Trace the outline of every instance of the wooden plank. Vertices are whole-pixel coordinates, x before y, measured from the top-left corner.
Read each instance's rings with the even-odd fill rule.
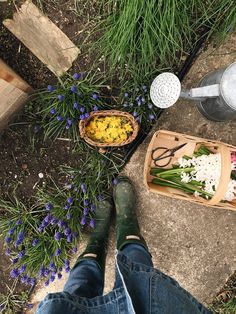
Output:
[[[15,72],[0,58],[0,78],[6,81],[12,85],[23,91],[27,93],[32,92],[33,90],[29,84],[25,81]]]
[[[80,51],[61,30],[46,17],[30,0],[27,0],[14,15],[12,20],[8,19],[4,20],[3,23],[10,31],[48,67],[55,75],[60,76],[64,74],[71,67],[73,62],[77,57]]]
[[[4,128],[12,116],[14,114],[18,112],[22,107],[27,100],[28,98],[28,94],[19,89],[2,79],[0,79],[0,129]]]

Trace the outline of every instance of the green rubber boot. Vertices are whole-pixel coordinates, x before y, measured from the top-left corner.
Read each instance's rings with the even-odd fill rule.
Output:
[[[126,177],[122,176],[118,177],[118,182],[113,191],[113,197],[116,209],[116,229],[117,245],[117,249],[120,250],[126,245],[132,243],[138,243],[145,247],[148,250],[146,243],[144,239],[141,235],[139,226],[135,210],[136,206],[136,196],[134,188],[130,180]]]
[[[111,223],[112,209],[113,207],[110,201],[105,200],[99,202],[96,211],[95,217],[96,225],[92,232],[90,236],[89,241],[85,250],[79,257],[76,262],[76,266],[81,260],[91,259],[96,261],[104,274],[105,268],[105,263],[108,245],[109,231]]]

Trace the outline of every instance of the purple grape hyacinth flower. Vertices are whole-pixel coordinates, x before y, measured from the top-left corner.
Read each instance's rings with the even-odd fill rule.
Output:
[[[44,266],[40,266],[40,269],[38,275],[40,277],[44,276],[44,272],[45,270]]]
[[[57,116],[56,118],[58,122],[64,121],[63,120],[63,118],[61,116]]]
[[[81,185],[81,189],[84,194],[87,192],[87,188],[85,183],[82,183]]]
[[[69,273],[70,271],[70,267],[66,267],[65,270],[66,273]]]
[[[28,278],[26,274],[22,276],[20,281],[22,282],[20,283],[25,283],[27,279]]]
[[[76,102],[73,104],[73,108],[77,110],[79,108],[79,104]]]
[[[55,108],[51,108],[50,111],[50,112],[52,115],[56,114],[56,109]]]
[[[64,232],[65,236],[69,236],[67,235],[71,234],[71,230],[68,226],[67,228],[65,228]]]
[[[83,211],[83,215],[86,216],[87,216],[89,212],[89,208],[88,207],[84,207]]]
[[[60,241],[60,240],[62,236],[61,232],[56,232],[54,236],[54,237],[56,241]]]
[[[30,285],[33,286],[35,286],[36,282],[36,280],[37,279],[33,278],[30,280]]]
[[[49,267],[49,269],[53,270],[54,268],[55,270],[55,266],[54,262],[50,262]]]
[[[26,285],[29,285],[31,282],[31,278],[29,276],[26,280]]]
[[[24,241],[23,240],[25,236],[24,235],[24,231],[21,230],[18,234],[17,239],[18,237],[18,240]]]
[[[77,247],[73,247],[72,249],[73,253],[77,253],[78,251]]]
[[[133,113],[134,118],[135,117],[139,116],[138,115],[138,114],[135,110]]]
[[[47,281],[46,280],[44,284],[46,285],[44,286],[47,286],[49,285],[49,280],[48,280]]]
[[[37,229],[40,234],[43,230],[43,227],[41,226],[40,225]]]
[[[84,199],[83,204],[84,202],[84,206],[88,206],[90,204],[90,200],[88,199]]]
[[[89,224],[91,228],[95,228],[95,226],[96,224],[94,219],[93,218],[91,219],[90,220]]]
[[[10,248],[7,248],[5,251],[5,255],[10,256],[11,252]]]
[[[125,99],[126,98],[130,96],[129,95],[126,91],[124,94]]]
[[[81,116],[80,114],[80,119],[83,120],[85,120],[85,115],[83,113]]]
[[[52,203],[49,202],[45,204],[45,209],[49,211],[53,209],[53,207],[54,207]]]
[[[102,195],[98,195],[97,198],[98,201],[103,201],[104,200],[104,196]]]
[[[85,111],[85,107],[81,107],[80,110],[81,113],[84,113]]]
[[[59,248],[58,247],[55,251],[55,256],[57,256],[58,257],[61,253],[61,249]]]
[[[69,197],[67,200],[67,202],[68,204],[72,204],[73,202],[73,197]]]
[[[59,272],[57,276],[59,280],[60,279],[62,278],[62,274],[60,273]]]
[[[91,115],[88,113],[89,112],[85,113],[85,118],[87,118]]]
[[[67,118],[67,123],[70,127],[73,123],[73,120],[69,118]]]
[[[57,98],[59,101],[63,101],[64,99],[64,95],[58,95]]]
[[[18,258],[20,259],[25,256],[25,250],[23,250],[18,253]]]
[[[40,239],[33,239],[32,244],[33,248],[34,247],[38,244],[39,240]]]
[[[90,209],[93,213],[96,209],[96,205],[95,204],[91,204]]]
[[[50,223],[52,225],[54,225],[58,223],[59,219],[55,217],[53,217]]]
[[[22,224],[22,220],[20,219],[16,221],[16,224],[17,226]]]
[[[72,214],[71,213],[67,213],[66,217],[69,221],[72,217]]]
[[[6,237],[5,239],[5,243],[9,244],[12,240],[12,238],[10,237]]]
[[[12,269],[10,273],[10,276],[13,278],[17,278],[18,277],[20,273],[19,273],[18,269]]]
[[[50,223],[51,219],[52,221],[53,216],[50,214],[48,214],[44,219],[44,220],[46,223]]]
[[[94,111],[98,111],[98,109],[99,109],[97,105],[94,105],[93,108]]]
[[[71,243],[73,238],[72,239],[72,234],[69,234],[66,239],[67,243]]]
[[[113,185],[117,185],[118,181],[117,177],[116,179],[115,177],[112,181]]]
[[[155,116],[152,114],[149,115],[149,120],[152,120],[150,121],[155,120]]]
[[[19,270],[20,274],[25,272],[25,271],[27,267],[27,265],[25,264],[21,266]]]
[[[8,233],[9,235],[13,235],[15,231],[16,227],[12,227],[14,228],[9,229]]]
[[[50,270],[46,268],[44,271],[44,276],[46,277],[50,274]]]
[[[64,265],[69,267],[70,263],[68,259],[64,260]]]
[[[86,217],[83,216],[81,220],[81,224],[83,227],[86,223]]]
[[[65,221],[61,220],[58,221],[58,226],[61,228],[65,227],[66,225]]]
[[[51,274],[53,275],[51,276],[55,276],[57,274],[57,270],[55,269],[54,269]]]
[[[17,258],[15,258],[12,260],[12,264],[16,264],[19,260],[18,256]]]
[[[98,95],[95,93],[93,93],[92,97],[95,101],[96,100],[98,99]]]
[[[32,309],[33,308],[33,304],[32,303],[28,303],[27,306],[27,308]]]
[[[81,77],[81,73],[74,73],[73,76],[74,79],[77,80]]]
[[[53,92],[55,89],[52,85],[48,85],[47,88],[47,89],[49,92]]]
[[[69,210],[70,208],[70,204],[66,204],[64,207],[64,210]]]
[[[74,85],[73,86],[72,85],[70,89],[72,93],[77,93],[77,87],[78,86]]]

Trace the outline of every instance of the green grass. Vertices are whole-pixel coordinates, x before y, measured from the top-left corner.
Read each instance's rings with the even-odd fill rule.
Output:
[[[29,297],[28,292],[24,292],[18,293],[15,291],[19,282],[16,278],[10,288],[7,284],[6,286],[7,288],[7,292],[6,294],[0,293],[0,312],[4,314],[9,314],[22,313],[23,308],[27,306],[27,302],[28,298]]]
[[[210,309],[214,312],[212,313],[221,314],[235,314],[236,312],[236,297],[232,298],[226,302],[221,302],[210,306]]]
[[[193,46],[202,33],[203,28],[211,28],[209,35],[217,34],[218,38],[224,38],[227,30],[230,26],[234,27],[236,22],[236,8],[233,0],[216,0],[212,1],[190,0],[185,0],[181,1],[177,0],[149,0],[145,1],[139,0],[108,0],[103,2],[108,13],[101,28],[103,32],[103,36],[97,41],[96,49],[100,47],[101,55],[105,56],[109,63],[112,72],[118,67],[120,76],[130,73],[132,78],[151,77],[163,68],[167,68],[172,69],[180,66],[182,56],[189,54]]]

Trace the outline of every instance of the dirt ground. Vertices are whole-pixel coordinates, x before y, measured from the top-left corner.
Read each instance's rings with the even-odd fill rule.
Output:
[[[77,156],[72,153],[72,147],[70,141],[56,140],[54,143],[49,140],[43,141],[43,133],[33,116],[34,108],[28,108],[22,111],[20,115],[11,122],[10,127],[1,133],[0,148],[0,194],[3,199],[14,199],[14,194],[24,202],[30,203],[38,187],[46,185],[52,179],[57,184],[63,179],[59,174],[61,165],[77,166],[78,154]],[[23,1],[8,1],[4,2],[0,2],[0,57],[25,80],[35,89],[45,88],[49,83],[53,84],[57,79],[42,62],[37,59],[18,39],[3,26],[2,21],[7,18],[11,18],[13,14]],[[77,1],[79,7],[79,11],[75,13],[74,1],[70,0],[65,3],[65,1],[45,1],[41,2],[33,1],[36,4],[42,3],[44,13],[76,44],[83,42],[90,34],[98,15],[96,1],[90,1],[94,5],[86,6],[86,0]],[[4,253],[2,239],[0,242],[0,293],[7,293],[6,283],[10,285],[9,274],[9,259]],[[73,65],[70,73],[84,71],[90,68],[91,58],[87,52],[82,51],[80,56]],[[17,292],[18,292],[25,287],[18,287]],[[39,174],[43,174],[43,178],[39,178]]]

